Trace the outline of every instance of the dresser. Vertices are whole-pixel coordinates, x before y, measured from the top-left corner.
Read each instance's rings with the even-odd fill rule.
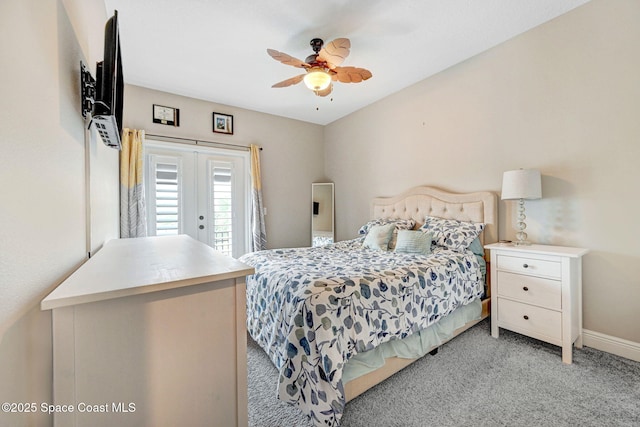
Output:
[[[247,427],[247,374],[245,276],[253,273],[254,269],[187,236],[174,236],[120,239],[110,241],[41,302],[41,309],[52,310],[53,356],[53,404],[50,408],[56,426],[157,426],[161,425]]]
[[[494,338],[499,338],[499,328],[503,328],[541,340],[562,347],[562,361],[568,364],[572,363],[572,351],[574,343],[577,348],[582,348],[582,258],[588,249],[558,246],[542,245],[516,246],[512,244],[495,243],[485,246],[491,253],[491,333]]]

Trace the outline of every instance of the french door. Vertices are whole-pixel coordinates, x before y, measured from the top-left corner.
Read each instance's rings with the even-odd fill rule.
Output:
[[[148,236],[160,235],[187,234],[230,256],[238,257],[247,252],[249,232],[249,193],[248,152],[158,142],[147,140],[145,146],[145,186],[148,218],[147,222]]]

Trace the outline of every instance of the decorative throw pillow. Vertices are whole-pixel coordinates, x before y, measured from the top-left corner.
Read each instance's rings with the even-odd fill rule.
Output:
[[[424,225],[420,228],[424,231],[433,233],[435,243],[439,246],[452,250],[460,252],[464,252],[479,235],[484,228],[485,224],[481,223],[462,222],[457,220],[426,216]]]
[[[484,249],[480,241],[479,236],[472,241],[472,242],[469,247],[469,251],[470,250],[476,255],[482,257],[484,257]]]
[[[397,241],[395,249],[395,252],[404,253],[412,253],[426,255],[431,254],[431,246],[433,238],[433,233],[426,233],[420,230],[399,230],[397,236]]]
[[[396,243],[398,230],[405,229],[410,230],[415,227],[415,221],[412,219],[388,218],[377,218],[379,219],[372,220],[368,222],[359,229],[358,233],[361,235],[366,235],[369,230],[372,226],[377,225],[394,224],[395,226],[392,237],[389,243],[389,250],[394,250]]]
[[[378,250],[387,251],[389,243],[391,239],[395,226],[394,224],[387,224],[385,225],[375,225],[370,228],[365,238],[363,243],[363,247],[371,249]]]

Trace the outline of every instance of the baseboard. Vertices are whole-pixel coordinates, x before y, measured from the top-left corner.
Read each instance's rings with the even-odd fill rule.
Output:
[[[635,342],[589,330],[583,329],[583,344],[588,347],[614,354],[628,359],[640,362],[640,343]]]

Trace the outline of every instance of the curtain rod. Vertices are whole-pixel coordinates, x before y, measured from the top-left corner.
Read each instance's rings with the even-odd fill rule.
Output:
[[[212,141],[208,141],[196,139],[177,137],[145,133],[145,136],[152,137],[163,138],[169,142],[186,143],[195,143],[196,146],[199,143],[211,144],[219,146],[231,147],[232,149],[241,150],[248,150],[251,148],[245,145],[225,143],[221,142]],[[259,149],[261,151],[264,149],[260,146]]]

